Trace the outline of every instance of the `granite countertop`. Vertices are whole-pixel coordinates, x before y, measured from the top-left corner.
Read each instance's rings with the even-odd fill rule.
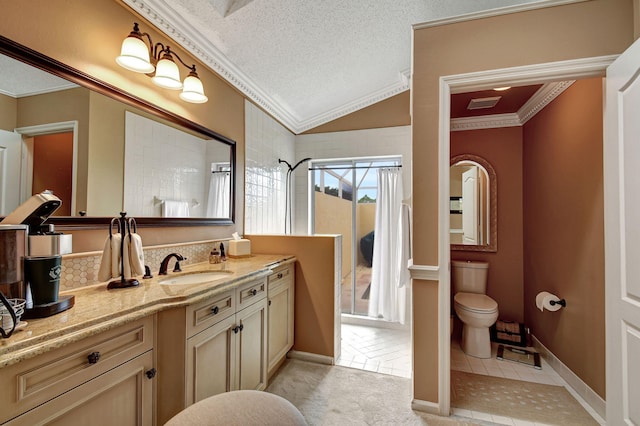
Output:
[[[124,324],[156,313],[162,310],[196,303],[255,279],[269,275],[272,269],[278,266],[294,262],[294,255],[252,255],[251,257],[240,259],[231,259],[219,264],[200,263],[188,265],[182,262],[182,273],[172,273],[147,279],[139,279],[139,286],[120,289],[107,289],[107,282],[61,293],[60,295],[71,294],[75,296],[75,303],[73,307],[63,312],[46,318],[26,320],[27,326],[18,330],[8,339],[0,339],[0,368],[13,364]],[[229,276],[211,283],[199,284],[162,285],[158,282],[172,276],[188,274],[192,272],[226,270]]]

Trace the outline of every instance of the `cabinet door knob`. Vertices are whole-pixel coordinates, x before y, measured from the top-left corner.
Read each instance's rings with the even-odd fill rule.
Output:
[[[270,299],[268,302],[268,306],[271,306],[272,302]]]
[[[211,308],[211,312],[214,316],[215,315],[219,313],[219,307],[217,306],[215,306]]]
[[[240,327],[239,326],[235,326],[232,330],[233,330],[236,335],[240,330]]]
[[[95,364],[99,361],[100,357],[100,352],[96,351],[91,353],[88,355],[88,360],[89,364]]]
[[[257,289],[253,288],[255,289],[251,289],[250,292],[252,296],[255,296],[257,293]]]
[[[283,275],[282,273],[278,273],[277,278],[280,279],[284,276]]]
[[[145,376],[146,375],[148,379],[150,379],[154,378],[157,372],[158,371],[154,368],[151,368],[151,369],[145,372]]]

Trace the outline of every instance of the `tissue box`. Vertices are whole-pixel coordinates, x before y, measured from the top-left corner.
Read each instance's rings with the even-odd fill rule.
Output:
[[[229,257],[233,258],[237,258],[248,257],[251,255],[251,244],[250,240],[246,239],[242,239],[234,240],[233,239],[229,241],[229,246],[228,253]]]

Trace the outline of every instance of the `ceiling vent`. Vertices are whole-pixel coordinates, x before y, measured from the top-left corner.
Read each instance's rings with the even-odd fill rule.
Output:
[[[498,103],[501,98],[501,95],[496,97],[492,97],[472,99],[469,103],[467,107],[468,110],[472,110],[492,108]]]

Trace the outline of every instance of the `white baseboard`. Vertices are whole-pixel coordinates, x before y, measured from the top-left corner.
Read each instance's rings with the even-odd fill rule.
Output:
[[[443,416],[443,415],[447,416],[450,414],[443,414],[440,412],[440,408],[439,404],[427,401],[422,400],[412,399],[411,406],[412,410],[423,412],[436,415]]]
[[[532,335],[533,346],[544,358],[547,363],[566,381],[580,398],[596,413],[603,419],[606,419],[606,402],[551,352],[534,336]]]
[[[334,365],[335,361],[333,357],[300,351],[295,351],[293,350],[288,352],[287,357],[291,359],[295,359],[327,365]]]

